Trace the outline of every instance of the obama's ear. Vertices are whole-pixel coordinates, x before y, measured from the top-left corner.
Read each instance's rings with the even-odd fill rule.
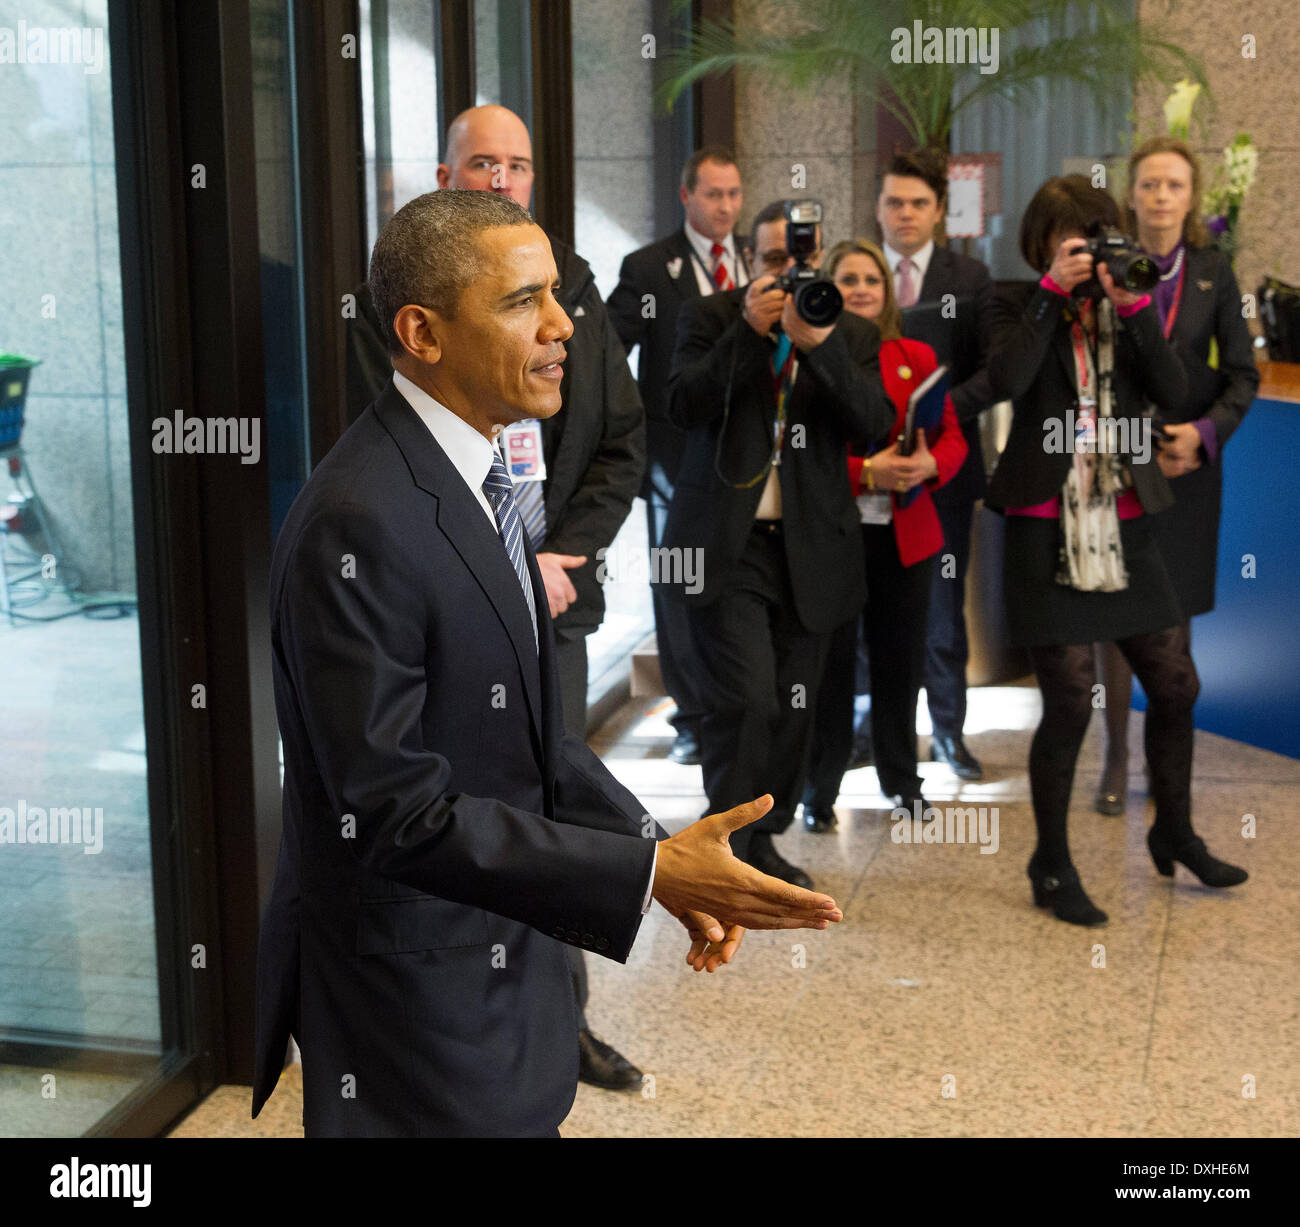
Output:
[[[393,329],[402,348],[420,362],[427,365],[435,365],[442,357],[441,327],[442,319],[436,311],[414,304],[407,304],[398,310],[393,319]]]

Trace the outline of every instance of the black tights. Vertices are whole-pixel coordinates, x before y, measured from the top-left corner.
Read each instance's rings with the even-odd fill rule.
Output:
[[[1191,838],[1190,793],[1194,737],[1193,708],[1200,684],[1190,653],[1187,622],[1177,626],[1115,641],[1142,685],[1148,697],[1144,742],[1156,809],[1155,826],[1164,842],[1177,848]],[[1035,860],[1042,869],[1063,868],[1070,864],[1067,836],[1067,815],[1076,762],[1093,707],[1095,672],[1092,644],[1037,646],[1029,650],[1043,700],[1043,715],[1030,747],[1029,770],[1038,841]]]

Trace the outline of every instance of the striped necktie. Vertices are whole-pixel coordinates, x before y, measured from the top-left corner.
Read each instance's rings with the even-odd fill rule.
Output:
[[[726,250],[723,244],[714,241],[712,245],[711,252],[714,262],[712,278],[719,291],[725,291],[735,288],[723,258]]]
[[[539,632],[534,593],[526,561],[522,521],[513,496],[513,484],[501,459],[494,449],[492,465],[482,488],[494,512],[505,548],[523,590],[537,642]]]
[[[530,542],[535,550],[539,549],[546,535],[546,517],[544,501],[543,480],[533,480],[519,483],[513,489],[514,501],[522,520]]]

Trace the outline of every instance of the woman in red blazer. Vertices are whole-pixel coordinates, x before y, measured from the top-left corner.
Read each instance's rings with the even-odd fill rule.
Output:
[[[868,598],[862,622],[870,660],[872,737],[880,790],[909,811],[918,802],[924,807],[917,770],[916,706],[923,675],[925,630],[934,561],[943,544],[943,532],[929,492],[951,479],[963,464],[968,450],[950,398],[946,398],[939,428],[919,434],[914,454],[904,457],[897,452],[910,395],[938,365],[930,346],[901,337],[901,315],[885,256],[873,242],[856,240],[838,244],[828,255],[826,270],[844,296],[846,309],[876,323],[883,335],[879,358],[883,384],[898,412],[889,434],[869,449],[851,449],[847,460],[853,493],[858,501],[866,563]],[[805,826],[818,833],[835,826],[833,807],[847,763],[852,737],[857,618],[834,632],[818,697],[808,782],[803,799]],[[900,497],[919,486],[919,493],[904,507]]]

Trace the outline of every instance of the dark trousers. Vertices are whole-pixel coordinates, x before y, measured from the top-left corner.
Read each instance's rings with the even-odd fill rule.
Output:
[[[925,662],[926,617],[932,586],[933,557],[906,568],[900,560],[893,525],[862,525],[862,534],[866,565],[868,598],[861,620],[870,662],[871,726],[875,760],[882,793],[894,795],[919,791],[921,782],[917,770],[916,711]],[[854,683],[858,630],[856,619],[834,631],[818,695],[804,804],[809,807],[832,807],[838,796],[852,743]]]
[[[701,726],[701,750],[704,784],[711,812],[721,812],[769,792],[776,802],[767,815],[732,835],[732,845],[738,856],[748,852],[751,833],[779,834],[790,825],[803,783],[817,687],[822,672],[829,634],[809,632],[796,615],[782,534],[759,526],[751,531],[739,561],[720,596],[707,606],[687,606],[693,646],[704,668],[704,711]]]
[[[685,605],[666,593],[667,585],[651,583],[651,596],[655,624],[659,666],[666,690],[678,709],[672,721],[678,732],[689,731],[698,738],[703,705],[700,689],[702,669],[695,657]],[[659,546],[667,519],[673,488],[663,465],[651,460],[651,479],[650,494],[646,501],[648,545],[652,549]]]
[[[1194,741],[1193,708],[1200,684],[1189,650],[1187,622],[1173,627],[1115,641],[1142,684],[1148,699],[1144,738],[1155,808],[1155,825],[1168,844],[1178,847],[1194,836],[1190,816],[1191,781]],[[1063,868],[1070,863],[1066,826],[1075,765],[1092,711],[1095,671],[1092,644],[1037,646],[1029,649],[1043,701],[1043,715],[1030,747],[1029,773],[1038,839],[1036,858],[1041,868]]]
[[[924,679],[931,722],[936,736],[961,736],[966,714],[966,671],[969,649],[964,611],[965,583],[970,557],[970,541],[975,500],[964,495],[950,501],[940,490],[934,499],[944,535],[944,545],[932,569],[933,575],[926,635]]]

